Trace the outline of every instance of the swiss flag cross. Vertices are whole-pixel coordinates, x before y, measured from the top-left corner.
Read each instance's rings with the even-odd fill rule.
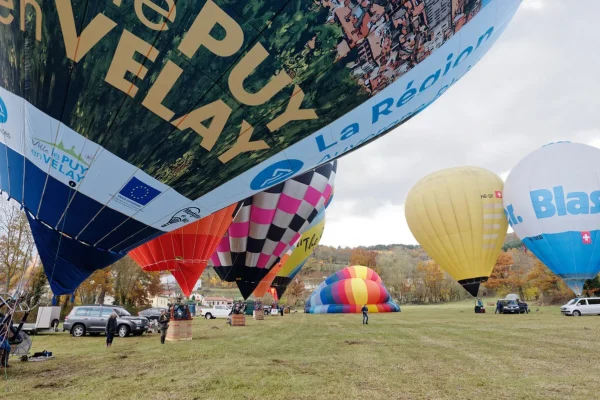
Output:
[[[592,243],[592,239],[590,234],[591,233],[587,231],[585,232],[581,232],[582,242],[584,244],[590,244]]]
[[[500,191],[495,191],[495,197],[498,198],[502,198],[502,192]]]

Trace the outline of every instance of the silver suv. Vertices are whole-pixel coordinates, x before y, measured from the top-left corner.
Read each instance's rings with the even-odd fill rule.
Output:
[[[105,333],[105,329],[108,319],[114,311],[117,315],[117,332],[120,337],[125,337],[130,334],[137,335],[141,335],[147,331],[149,323],[148,318],[137,316],[133,316],[124,309],[118,306],[102,305],[86,305],[74,307],[70,313],[65,319],[63,325],[63,331],[69,331],[73,336],[78,337],[84,336],[87,333],[94,334]]]

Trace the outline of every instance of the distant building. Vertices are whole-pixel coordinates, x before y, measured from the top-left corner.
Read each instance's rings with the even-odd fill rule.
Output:
[[[227,298],[222,296],[218,296],[210,297],[206,296],[202,301],[203,306],[208,306],[210,307],[214,305],[229,305],[233,304],[233,298]]]
[[[152,300],[152,307],[155,308],[167,308],[169,303],[173,304],[176,300],[174,296],[169,292],[164,292],[155,296]]]

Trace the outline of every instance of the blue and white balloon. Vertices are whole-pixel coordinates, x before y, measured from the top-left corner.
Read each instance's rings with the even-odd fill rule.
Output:
[[[566,142],[558,142],[543,147],[525,157],[511,172],[507,178],[504,188],[504,208],[511,227],[527,248],[566,283],[577,295],[581,295],[585,281],[594,278],[600,271],[600,149],[582,144]]]

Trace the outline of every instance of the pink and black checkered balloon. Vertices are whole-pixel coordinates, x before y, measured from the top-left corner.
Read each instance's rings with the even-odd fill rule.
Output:
[[[249,297],[259,283],[287,250],[295,243],[317,215],[323,208],[332,191],[337,168],[337,161],[333,161],[289,180],[244,200],[241,208],[211,259],[217,273],[221,279],[230,282],[236,282],[244,298]]]

